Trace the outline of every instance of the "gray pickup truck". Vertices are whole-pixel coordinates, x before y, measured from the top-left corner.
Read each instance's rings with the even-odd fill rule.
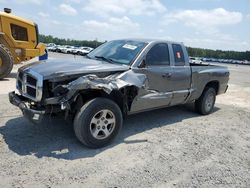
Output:
[[[66,118],[72,117],[75,133],[80,142],[89,147],[94,148],[103,147],[112,141],[118,133],[122,126],[124,116],[145,111],[193,102],[198,113],[205,115],[212,112],[217,94],[225,93],[228,87],[229,73],[228,69],[224,67],[189,63],[189,59],[187,51],[184,45],[180,43],[158,40],[127,39],[125,40],[116,40],[105,43],[78,61],[74,60],[61,59],[49,60],[45,63],[37,62],[22,67],[18,70],[17,81],[17,89],[19,94],[13,92],[9,93],[9,99],[12,104],[18,106],[26,117],[33,122],[40,122],[46,114],[64,113]]]

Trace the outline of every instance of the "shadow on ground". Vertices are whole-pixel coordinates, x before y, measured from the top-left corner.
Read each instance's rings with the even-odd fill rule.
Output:
[[[44,157],[52,157],[60,159],[72,160],[81,158],[92,157],[100,153],[121,143],[129,144],[133,144],[141,142],[147,142],[147,140],[125,140],[130,136],[155,128],[159,127],[172,125],[185,119],[196,117],[198,115],[185,106],[180,106],[178,107],[174,107],[142,113],[128,117],[124,123],[122,131],[113,143],[106,147],[99,149],[89,149],[83,146],[75,137],[72,125],[57,118],[49,119],[38,125],[34,125],[22,117],[9,120],[6,124],[0,128],[0,132],[3,136],[3,138],[10,150],[22,156],[29,155],[33,155],[39,158]],[[218,108],[214,109],[218,111]]]

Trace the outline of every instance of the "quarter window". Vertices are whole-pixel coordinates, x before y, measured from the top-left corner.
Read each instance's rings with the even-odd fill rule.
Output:
[[[27,28],[22,27],[14,24],[11,24],[11,29],[12,37],[16,40],[24,41],[28,41],[28,39]]]
[[[163,43],[161,44],[157,44],[150,49],[146,57],[146,64],[149,65],[170,65],[169,52],[168,45]]]
[[[175,60],[175,65],[178,66],[184,66],[185,64],[184,55],[181,45],[177,44],[172,44],[173,51]]]

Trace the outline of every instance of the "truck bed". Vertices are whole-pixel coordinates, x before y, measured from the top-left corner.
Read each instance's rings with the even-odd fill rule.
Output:
[[[214,65],[206,64],[190,63],[191,72],[192,76],[192,88],[194,91],[192,96],[191,99],[194,99],[201,95],[202,90],[203,91],[205,84],[211,82],[216,81],[218,82],[220,86],[218,89],[218,94],[224,93],[227,87],[227,85],[229,78],[229,71],[226,67]]]

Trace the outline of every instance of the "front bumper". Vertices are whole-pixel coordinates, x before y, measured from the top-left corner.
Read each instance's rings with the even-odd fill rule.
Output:
[[[24,116],[25,117],[29,119],[31,121],[35,123],[37,123],[41,122],[45,113],[45,110],[36,110],[32,109],[26,104],[27,100],[28,99],[24,97],[15,93],[16,92],[10,92],[9,95],[9,99],[10,103],[18,107],[19,107],[22,112]]]

